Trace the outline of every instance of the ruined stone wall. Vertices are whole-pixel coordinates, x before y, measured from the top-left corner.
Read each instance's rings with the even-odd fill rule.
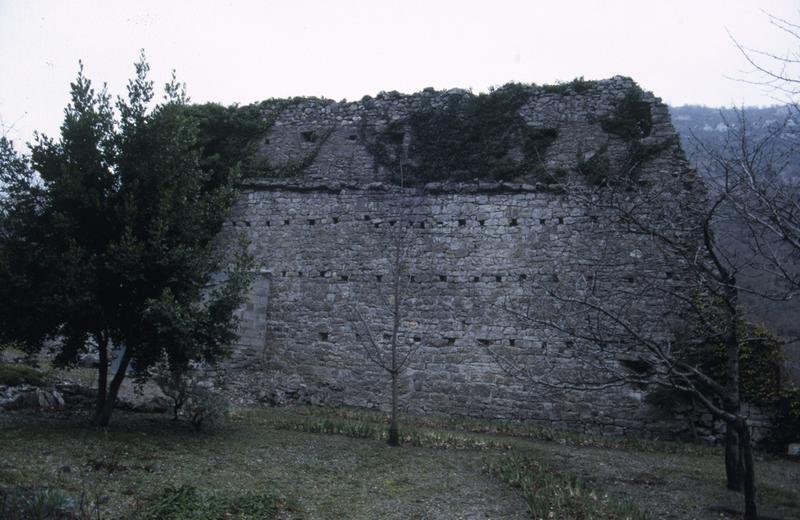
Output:
[[[261,146],[274,171],[290,172],[288,177],[250,180],[225,229],[229,238],[243,232],[249,239],[262,274],[243,313],[243,339],[234,352],[232,386],[243,401],[298,401],[387,408],[390,379],[364,353],[369,334],[357,316],[359,310],[380,342],[390,333],[391,316],[385,304],[393,288],[393,248],[400,243],[407,254],[401,344],[416,351],[401,381],[401,407],[413,412],[531,420],[550,426],[609,433],[645,432],[673,434],[683,426],[644,403],[641,389],[625,386],[590,392],[537,385],[537,375],[563,374],[564,379],[616,361],[570,337],[524,319],[525,306],[545,305],[534,288],[544,280],[557,284],[573,279],[637,292],[645,283],[681,287],[682,267],[663,252],[653,238],[620,225],[617,215],[605,207],[602,189],[587,184],[580,172],[586,161],[602,152],[616,169],[626,168],[631,141],[603,130],[601,123],[634,85],[624,77],[599,82],[587,90],[535,91],[519,112],[530,127],[558,128],[558,135],[541,159],[544,170],[561,172],[560,187],[523,177],[506,182],[484,181],[401,186],[389,179],[395,172],[377,162],[365,137],[402,120],[421,103],[445,105],[449,97],[472,95],[462,91],[427,91],[410,96],[391,95],[350,103],[303,99],[264,111],[273,123]],[[658,151],[640,164],[637,175],[642,185],[665,190],[661,206],[646,208],[642,215],[669,228],[691,223],[691,216],[678,212],[687,200],[702,203],[703,191],[679,149],[666,107],[647,93],[653,127],[639,141]],[[653,334],[667,334],[663,319],[673,308],[673,302],[650,295],[637,300],[635,312],[653,323]],[[414,138],[407,129],[394,138],[404,147]]]

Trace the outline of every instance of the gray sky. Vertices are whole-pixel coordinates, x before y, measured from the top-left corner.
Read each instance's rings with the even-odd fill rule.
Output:
[[[87,75],[97,83],[107,82],[112,93],[122,95],[140,48],[145,49],[156,84],[163,84],[174,67],[193,100],[247,103],[273,97],[307,95],[354,99],[386,89],[412,93],[430,85],[436,88],[463,87],[479,91],[511,81],[549,83],[581,76],[594,80],[620,74],[630,76],[670,104],[770,104],[774,101],[760,88],[727,78],[741,77],[748,67],[731,42],[726,29],[746,46],[780,53],[797,50],[792,41],[770,24],[763,10],[798,23],[800,3],[789,0],[583,0],[329,1],[132,1],[0,0],[0,121],[11,139],[27,141],[35,130],[56,134],[68,99],[68,88],[82,58]]]

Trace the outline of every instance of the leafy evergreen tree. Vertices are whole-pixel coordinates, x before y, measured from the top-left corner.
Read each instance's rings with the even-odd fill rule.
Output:
[[[234,167],[219,171],[201,167],[202,147],[198,135],[198,120],[188,108],[184,87],[173,80],[166,85],[164,101],[152,108],[153,84],[147,77],[149,67],[142,55],[127,89],[127,99],[117,99],[118,119],[104,88],[97,92],[81,70],[71,88],[71,96],[58,141],[40,135],[32,149],[32,165],[42,182],[28,182],[24,194],[35,193],[38,198],[30,217],[36,240],[23,229],[18,234],[25,247],[34,244],[42,250],[36,261],[48,274],[45,278],[24,280],[25,298],[35,302],[47,299],[48,320],[27,325],[27,337],[58,339],[57,363],[71,364],[87,349],[95,349],[99,358],[96,424],[109,424],[119,388],[129,368],[142,378],[150,367],[166,356],[173,371],[184,369],[193,361],[215,362],[226,354],[226,346],[235,339],[237,320],[234,313],[249,286],[252,261],[243,243],[234,260],[222,257],[213,244],[235,195],[238,170]],[[224,264],[231,266],[222,283],[212,285],[214,273],[222,272]],[[116,372],[109,373],[110,359],[115,351],[118,358]],[[15,335],[25,338],[26,324],[20,324]],[[17,317],[2,316],[5,321],[16,322]],[[13,269],[6,269],[6,276],[15,274]]]

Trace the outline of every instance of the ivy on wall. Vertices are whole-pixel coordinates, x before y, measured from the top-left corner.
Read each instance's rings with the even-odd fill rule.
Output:
[[[519,113],[520,108],[528,101],[534,91],[533,87],[512,83],[484,94],[476,95],[464,93],[449,95],[442,105],[436,105],[428,98],[420,108],[412,111],[404,120],[394,121],[381,130],[370,133],[367,125],[361,125],[361,137],[378,164],[396,174],[402,165],[404,182],[411,184],[446,181],[493,180],[507,180],[532,175],[545,179],[543,158],[547,149],[559,135],[556,128],[535,128],[528,126]]]

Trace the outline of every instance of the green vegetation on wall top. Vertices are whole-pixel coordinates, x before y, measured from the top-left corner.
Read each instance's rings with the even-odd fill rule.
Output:
[[[382,129],[371,134],[365,123],[361,126],[361,138],[375,158],[377,165],[387,167],[397,178],[402,167],[404,182],[411,184],[441,181],[464,181],[476,179],[507,180],[529,175],[543,173],[543,158],[547,149],[558,136],[556,128],[535,128],[528,126],[519,113],[520,108],[529,100],[534,90],[524,85],[511,83],[481,95],[449,95],[443,107],[435,105],[427,99],[422,107],[411,112],[406,119],[393,122]]]

